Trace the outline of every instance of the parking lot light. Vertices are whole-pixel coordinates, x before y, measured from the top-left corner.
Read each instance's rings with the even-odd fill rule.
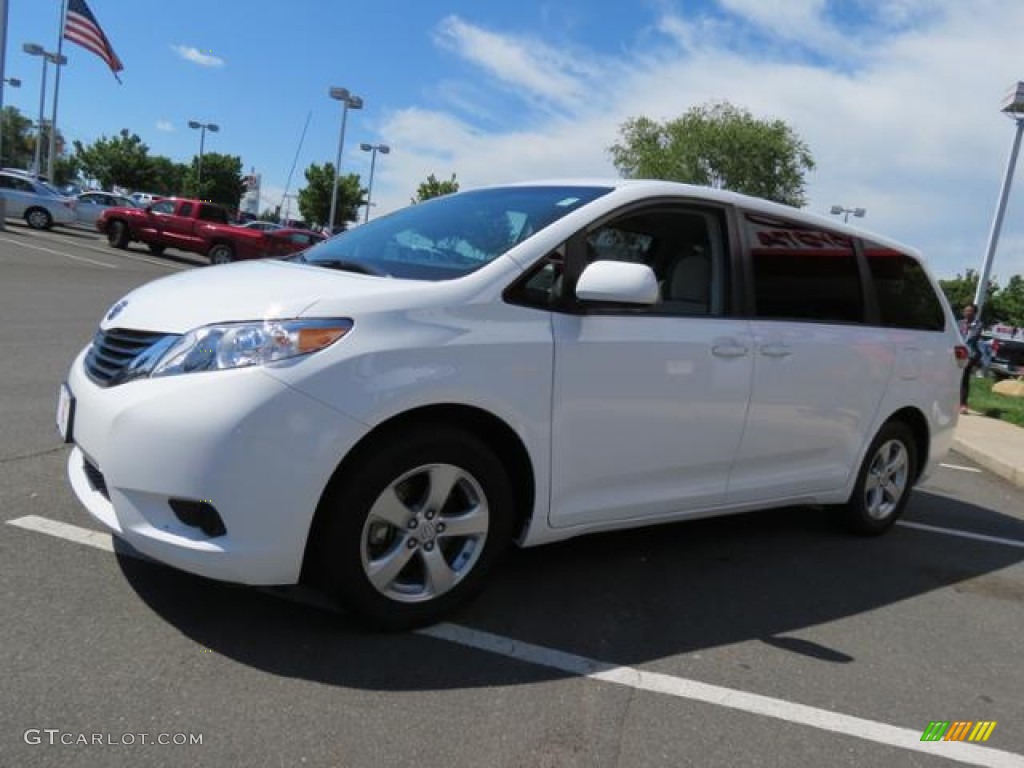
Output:
[[[846,208],[840,205],[833,205],[830,210],[831,215],[844,215],[844,223],[848,222],[849,217],[851,213],[858,218],[863,218],[866,214],[866,209],[861,207],[855,208]]]
[[[340,178],[341,161],[343,149],[348,109],[363,109],[363,99],[358,96],[352,95],[347,88],[339,87],[329,87],[329,94],[331,98],[342,102],[343,110],[336,159],[334,166],[335,174],[332,190],[330,210],[327,224],[329,232],[333,233],[337,206],[338,185]]]
[[[190,128],[201,130],[200,146],[198,158],[197,179],[197,193],[201,195],[201,184],[202,164],[204,152],[205,134],[207,130],[214,132],[219,131],[219,125],[212,123],[201,123],[191,119],[188,124]]]
[[[992,223],[982,267],[974,300],[977,307],[977,317],[981,319],[987,292],[987,287],[1007,203],[1024,127],[1024,81],[1018,81],[1009,91],[1004,98],[1001,111],[1016,122],[1016,129],[1002,183],[1001,189]]]
[[[361,150],[371,152],[371,166],[367,191],[366,208],[364,216],[364,224],[368,221],[370,210],[376,158],[378,151],[382,154],[388,154],[390,151],[390,146],[383,144],[375,144],[363,143],[359,146]]]

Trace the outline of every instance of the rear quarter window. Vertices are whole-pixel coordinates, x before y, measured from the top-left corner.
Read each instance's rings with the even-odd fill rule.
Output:
[[[877,298],[881,326],[920,330],[942,331],[945,326],[945,312],[925,271],[919,262],[909,255],[884,245],[865,240],[863,246]]]

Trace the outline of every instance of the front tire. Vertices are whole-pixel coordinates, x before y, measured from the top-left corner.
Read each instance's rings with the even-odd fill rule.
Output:
[[[514,517],[510,481],[501,462],[484,443],[466,432],[437,426],[376,444],[330,483],[318,509],[311,554],[318,582],[330,589],[343,603],[377,626],[391,631],[435,623],[478,594],[486,577],[511,542]]]
[[[25,212],[26,222],[30,228],[38,230],[45,230],[51,228],[53,222],[52,217],[49,212],[42,208],[32,208]]]
[[[863,535],[878,535],[889,529],[901,515],[909,498],[917,473],[917,449],[911,430],[901,422],[890,422],[883,426],[872,442],[866,454],[853,492],[843,511],[847,527],[854,532]]]
[[[234,259],[234,252],[230,246],[222,243],[213,246],[210,250],[208,256],[211,264],[216,265],[221,265],[231,263]]]
[[[148,244],[148,249],[152,255],[157,256],[162,256],[165,251],[165,246],[160,244],[154,244],[150,243],[152,244]]]
[[[130,239],[127,225],[122,221],[116,220],[108,223],[107,234],[108,244],[113,247],[120,249],[126,249]]]

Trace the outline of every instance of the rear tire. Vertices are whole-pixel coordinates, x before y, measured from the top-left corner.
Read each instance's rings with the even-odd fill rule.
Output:
[[[321,501],[311,536],[310,554],[315,580],[339,597],[343,603],[381,629],[398,630],[435,623],[476,596],[489,573],[511,542],[514,514],[509,478],[500,460],[481,440],[460,430],[435,425],[374,445],[330,483]]]
[[[889,529],[901,515],[909,498],[917,473],[917,448],[911,431],[904,423],[896,421],[885,424],[870,445],[859,473],[856,485],[847,504],[842,507],[843,515],[847,527],[855,533],[863,535],[878,535]]]
[[[27,210],[25,214],[25,218],[26,222],[30,228],[38,230],[45,230],[51,228],[53,222],[52,217],[49,212],[42,208],[34,207]]]
[[[122,249],[126,248],[130,240],[129,232],[126,224],[122,221],[118,220],[114,220],[108,224],[107,231],[107,237],[109,245],[116,248]]]

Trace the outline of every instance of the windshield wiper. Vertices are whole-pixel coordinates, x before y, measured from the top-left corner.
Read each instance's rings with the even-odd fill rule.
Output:
[[[386,276],[384,273],[365,264],[359,262],[343,259],[310,260],[303,258],[304,263],[331,269],[375,276]]]

